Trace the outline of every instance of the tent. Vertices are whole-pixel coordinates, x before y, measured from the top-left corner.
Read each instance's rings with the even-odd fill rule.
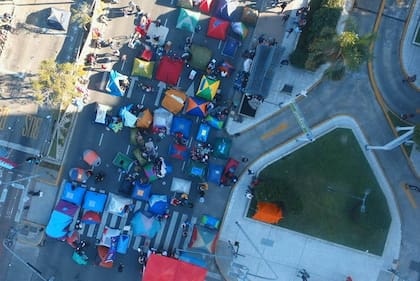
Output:
[[[202,46],[193,44],[190,49],[191,54],[191,58],[190,62],[189,62],[192,68],[205,71],[207,68],[207,66],[212,57],[212,52],[209,48]]]
[[[88,165],[97,167],[98,166],[101,164],[101,159],[97,153],[93,150],[89,149],[86,149],[83,153],[83,159]]]
[[[122,216],[127,213],[127,207],[133,204],[133,200],[129,198],[124,197],[111,193],[110,192],[109,201],[107,205],[107,211],[112,214],[119,215],[117,216]]]
[[[172,125],[173,118],[173,114],[163,108],[159,108],[154,111],[153,120],[153,126],[155,130],[158,129],[165,129],[168,134]]]
[[[102,213],[104,209],[107,199],[107,194],[90,190],[88,190],[85,194],[84,200],[82,208],[86,211],[91,211],[99,213]]]
[[[120,152],[118,152],[114,158],[112,162],[115,166],[125,171],[129,171],[133,165],[134,164],[134,160],[131,159],[131,158],[124,154]]]
[[[49,237],[56,238],[61,238],[67,235],[68,231],[68,228],[72,222],[74,217],[77,212],[79,208],[75,205],[69,202],[62,200],[60,200],[54,209],[52,213],[46,228],[46,233]]]
[[[216,16],[222,19],[230,21],[239,21],[241,16],[240,10],[239,7],[239,1],[233,0],[219,0],[218,3],[217,7],[215,11],[215,16]]]
[[[232,145],[232,140],[227,138],[217,138],[213,147],[214,147],[213,156],[217,158],[226,159],[229,157],[230,150]]]
[[[161,195],[153,194],[155,195],[151,195],[148,202],[149,203],[149,207],[148,211],[153,214],[156,215],[164,215],[167,211],[169,207],[168,195]]]
[[[136,126],[137,120],[137,116],[130,112],[130,110],[132,106],[132,104],[122,107],[121,108],[119,114],[123,121],[125,127],[135,128]]]
[[[101,220],[100,214],[93,211],[88,211],[84,213],[81,219],[82,222],[86,224],[98,224],[102,221]]]
[[[180,7],[188,9],[192,9],[194,8],[193,1],[194,0],[178,0],[177,2],[177,6]]]
[[[206,169],[207,168],[206,165],[200,162],[192,161],[190,161],[190,163],[187,169],[189,175],[195,177],[200,178],[198,179],[203,180],[205,179]]]
[[[149,109],[144,109],[146,110],[141,111],[138,116],[137,118],[136,127],[141,128],[149,128],[153,121],[153,117]]]
[[[165,92],[165,96],[163,100],[162,101],[162,107],[166,108],[166,109],[174,114],[176,114],[182,111],[186,98],[186,94],[182,91],[174,89],[170,89]]]
[[[117,96],[124,96],[125,90],[122,86],[123,81],[128,81],[128,77],[119,73],[115,70],[111,70],[110,72],[110,76],[106,86],[106,90],[112,95]]]
[[[196,95],[197,96],[209,101],[212,101],[216,95],[220,84],[220,80],[214,80],[204,75],[203,75],[198,88]]]
[[[173,192],[189,194],[191,187],[191,181],[184,179],[176,177],[173,177],[171,186],[170,191]]]
[[[145,281],[206,281],[207,270],[205,268],[186,262],[169,257],[158,255],[152,254],[149,258],[143,274],[142,280]]]
[[[210,132],[210,126],[205,123],[201,123],[198,130],[196,138],[197,141],[203,142],[207,142],[208,137]]]
[[[202,257],[201,259],[201,254],[188,253],[182,252],[180,256],[179,255],[179,260],[189,263],[205,268],[207,268],[207,265],[204,259]]]
[[[151,239],[154,238],[161,228],[161,223],[153,216],[147,216],[141,212],[136,212],[133,217],[130,223],[132,227],[134,237],[135,236],[143,236]]]
[[[236,54],[237,49],[240,47],[241,43],[237,40],[231,37],[228,37],[226,40],[222,50],[222,55],[232,57],[234,57]]]
[[[186,30],[190,32],[194,32],[199,20],[200,14],[199,12],[194,12],[196,11],[189,10],[182,8],[180,8],[180,12],[178,18],[176,26],[176,28]]]
[[[175,116],[173,119],[172,125],[171,128],[171,134],[181,133],[182,134],[184,139],[188,139],[190,136],[192,124],[192,121],[189,119],[182,117]]]
[[[149,183],[153,182],[159,179],[156,173],[155,167],[153,163],[149,163],[143,167],[144,174],[145,174],[147,178]]]
[[[209,14],[210,14],[216,1],[214,0],[202,0],[200,4],[199,5],[199,9],[202,13]]]
[[[211,163],[209,163],[208,168],[208,173],[207,180],[208,182],[212,182],[218,185],[220,184],[220,182],[224,167],[222,165]]]
[[[148,201],[150,196],[151,188],[152,187],[150,183],[144,184],[139,181],[140,180],[135,180],[137,181],[134,181],[134,185],[133,190],[131,196],[133,199],[138,200]]]
[[[229,22],[224,20],[213,17],[211,17],[209,23],[207,32],[207,36],[216,39],[221,40],[225,40],[226,38],[227,31],[229,27]]]
[[[175,85],[177,84],[183,69],[184,62],[180,59],[172,58],[167,56],[163,56],[161,59],[156,72],[155,78],[160,81],[161,81],[170,85]]]
[[[276,224],[283,218],[283,214],[281,209],[277,204],[268,202],[258,202],[257,205],[257,209],[256,213],[252,217],[253,219],[272,224]]]
[[[237,34],[241,37],[242,40],[245,39],[248,34],[248,29],[245,24],[244,24],[241,22],[232,22],[231,25],[233,32]]]
[[[207,115],[207,107],[209,103],[210,102],[200,99],[201,98],[191,97],[193,98],[188,98],[188,104],[185,112],[188,114],[195,116],[204,117]]]
[[[188,158],[188,148],[185,146],[180,144],[174,143],[173,142],[170,146],[169,151],[169,156],[176,159],[185,160]]]
[[[64,187],[63,193],[62,194],[61,199],[74,204],[78,206],[81,206],[84,195],[86,191],[86,188],[70,182],[65,182]]]
[[[209,253],[214,253],[215,251],[216,245],[218,238],[218,232],[202,226],[196,225],[195,224],[193,231],[190,243],[189,243],[188,247],[194,249],[194,250],[198,250]]]
[[[69,170],[69,176],[72,181],[75,181],[81,183],[86,183],[90,176],[90,173],[87,171],[81,168],[73,168]]]
[[[243,10],[241,18],[241,22],[243,22],[249,25],[254,26],[256,25],[258,18],[258,10],[248,7],[244,7]]]
[[[155,62],[151,61],[142,60],[137,58],[135,58],[133,65],[131,76],[138,76],[145,77],[149,79],[152,79]]]
[[[49,15],[47,19],[47,23],[51,28],[59,30],[67,30],[67,29],[69,25],[71,16],[71,12],[66,10],[55,8],[50,8],[50,10]]]

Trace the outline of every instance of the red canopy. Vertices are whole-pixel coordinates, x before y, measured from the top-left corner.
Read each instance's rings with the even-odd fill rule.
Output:
[[[223,20],[213,17],[210,20],[207,33],[207,36],[210,37],[221,40],[226,40],[227,30],[230,24],[228,21]]]
[[[215,1],[211,0],[202,0],[200,4],[199,5],[199,10],[204,13],[209,14],[210,14],[211,11],[213,7]]]
[[[182,72],[183,66],[184,64],[182,60],[178,59],[173,59],[167,56],[163,56],[160,62],[156,72],[156,79],[171,85],[176,85]]]
[[[206,269],[189,263],[172,258],[164,256],[152,254],[148,260],[146,267],[144,271],[142,280],[145,281],[204,281],[206,277],[207,273]]]

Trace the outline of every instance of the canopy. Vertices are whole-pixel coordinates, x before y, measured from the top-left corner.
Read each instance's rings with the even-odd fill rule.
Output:
[[[196,95],[197,96],[209,101],[212,101],[216,95],[220,84],[220,80],[214,80],[204,75],[203,75],[198,88]]]
[[[149,128],[153,121],[153,117],[149,109],[144,109],[146,110],[141,111],[138,116],[137,118],[136,127],[141,128]]]
[[[253,215],[253,219],[272,224],[277,224],[283,217],[282,211],[280,207],[277,204],[268,202],[258,202],[257,205],[257,210],[255,214]]]
[[[129,246],[130,240],[130,236],[126,234],[124,234],[119,236],[117,247],[117,253],[124,254],[126,254]]]
[[[224,121],[220,120],[217,118],[210,115],[208,115],[205,120],[206,120],[209,125],[214,128],[218,129],[222,129],[224,125]]]
[[[149,207],[148,211],[153,214],[158,215],[164,215],[167,211],[169,207],[169,204],[167,195],[159,195],[153,194],[155,195],[150,196],[148,203],[149,203]]]
[[[78,206],[81,206],[84,195],[87,189],[74,183],[69,182],[65,182],[64,187],[63,193],[62,194],[61,199],[74,204]]]
[[[200,14],[199,12],[194,12],[196,11],[188,10],[180,7],[180,11],[176,26],[176,28],[181,29],[183,29],[190,32],[194,32],[199,20]]]
[[[133,204],[133,200],[129,198],[124,197],[111,193],[110,192],[110,197],[109,202],[107,206],[107,211],[112,214],[118,215],[119,216],[123,216],[127,211],[127,207]]]
[[[192,235],[191,240],[188,246],[193,249],[198,250],[209,253],[214,253],[215,251],[216,245],[218,238],[218,232],[214,230],[212,230],[208,228],[197,225],[195,225],[193,231]]]
[[[227,31],[229,27],[229,22],[224,20],[213,17],[211,17],[209,23],[207,32],[207,36],[216,39],[221,40],[225,40],[226,38]]]
[[[174,114],[176,114],[182,111],[183,109],[186,98],[186,96],[185,92],[178,90],[174,89],[170,89],[165,92],[165,96],[163,100],[162,101],[162,107],[166,108],[166,109]]]
[[[149,199],[150,194],[151,190],[151,184],[144,184],[139,181],[139,180],[135,180],[137,181],[134,181],[134,185],[131,197],[136,200],[139,200],[148,201]]]
[[[212,182],[218,185],[220,184],[221,177],[223,172],[223,165],[216,164],[212,163],[209,163],[208,168],[208,175],[207,180],[210,182]]]
[[[200,223],[201,225],[211,229],[215,229],[215,230],[219,229],[220,225],[220,219],[214,217],[209,215],[203,215],[200,220]]]
[[[74,181],[82,183],[86,183],[89,177],[89,175],[87,171],[81,168],[71,168],[69,172],[69,176],[72,181]]]
[[[81,221],[86,224],[98,224],[102,221],[101,220],[100,214],[93,211],[88,211],[83,214]]]
[[[102,233],[101,240],[99,241],[99,245],[109,247],[111,247],[113,242],[112,239],[112,237],[117,237],[121,234],[121,230],[119,229],[113,228],[106,226],[105,226]]]
[[[97,103],[95,121],[97,123],[107,125],[108,119],[109,118],[108,111],[110,111],[112,108],[110,106]]]
[[[169,151],[169,156],[176,159],[182,160],[186,160],[188,157],[188,149],[186,146],[174,143],[173,142],[170,146]]]
[[[258,10],[250,7],[244,7],[243,10],[241,18],[241,21],[249,25],[254,26],[256,25],[258,18]]]
[[[213,0],[202,0],[200,4],[199,5],[199,10],[204,13],[209,14],[210,14],[212,9],[213,9],[214,3],[217,1]]]
[[[222,50],[222,55],[232,57],[234,57],[238,48],[240,47],[241,43],[237,40],[231,37],[228,37],[226,41]]]
[[[71,16],[71,12],[66,10],[55,8],[50,8],[49,17],[48,15],[47,22],[48,24],[51,28],[59,30],[67,30],[67,29],[69,25]]]
[[[86,211],[93,211],[98,213],[102,213],[104,209],[106,201],[107,201],[107,194],[94,191],[90,190],[89,190],[85,193],[84,202],[82,208]]]
[[[192,121],[189,119],[182,117],[175,116],[173,119],[171,130],[171,134],[181,133],[185,139],[188,139],[190,136],[192,124]]]
[[[167,56],[163,56],[160,61],[156,72],[156,79],[170,85],[175,85],[177,84],[183,69],[184,62],[180,59],[172,58]]]
[[[124,126],[132,128],[136,128],[137,118],[133,113],[130,112],[132,105],[131,103],[130,105],[124,106],[120,108],[119,114],[123,120]]]
[[[207,268],[207,265],[204,259],[201,258],[199,254],[188,253],[182,252],[180,256],[179,255],[179,260],[192,264],[205,268]]]
[[[134,236],[143,236],[151,239],[154,238],[161,228],[161,223],[153,216],[147,216],[141,212],[136,212],[131,221],[131,224]]]
[[[128,79],[128,77],[119,73],[115,70],[111,70],[110,72],[110,76],[106,86],[106,90],[112,95],[117,96],[124,96],[125,90],[122,86],[123,81],[129,80]]]
[[[144,271],[142,280],[145,281],[206,281],[207,270],[205,268],[186,262],[165,256],[152,254],[147,261],[147,265]]]
[[[235,0],[219,0],[218,3],[215,13],[215,16],[220,17],[218,18],[224,19],[230,21],[239,21],[240,17],[241,17],[241,13],[239,9],[239,2]]]
[[[150,79],[152,79],[155,62],[151,61],[142,60],[138,58],[135,58],[134,61],[131,75],[134,76],[139,76],[144,77]]]
[[[208,137],[210,132],[210,126],[204,123],[201,123],[198,130],[196,138],[197,141],[203,142],[207,142]]]
[[[68,226],[72,223],[73,219],[73,217],[55,210],[52,213],[49,221],[46,228],[46,235],[52,238],[59,239],[57,238],[62,238],[67,235],[68,230]]]
[[[203,100],[199,98],[194,97],[190,98],[192,97],[188,98],[188,104],[185,112],[188,114],[195,116],[204,117],[207,115],[207,107],[209,103],[208,101]]]
[[[189,62],[192,68],[205,71],[207,68],[207,66],[212,57],[212,52],[209,48],[202,46],[193,44],[190,49],[191,54],[191,58],[190,62]]]
[[[113,259],[109,257],[111,256],[109,254],[110,250],[109,247],[103,246],[97,246],[97,250],[99,259],[100,260],[98,265],[102,267],[108,268],[112,268],[113,266]]]
[[[190,176],[198,177],[200,180],[204,180],[206,172],[206,165],[202,163],[194,161],[190,161],[190,163],[188,167],[188,172]]]
[[[131,168],[134,162],[134,160],[133,160],[126,155],[120,152],[118,152],[112,162],[116,167],[120,168],[125,171],[129,171]]]
[[[213,156],[217,158],[226,159],[228,159],[232,143],[231,139],[227,138],[217,138],[215,142],[214,147]]]
[[[75,215],[79,209],[80,208],[76,205],[69,202],[63,200],[59,200],[59,201],[54,209],[54,210],[72,217],[75,216]]]
[[[194,8],[193,1],[194,0],[178,0],[177,2],[177,6],[189,9],[193,9]]]
[[[244,24],[241,22],[232,22],[231,25],[233,32],[237,34],[241,37],[242,40],[245,39],[248,34],[248,29],[245,24]]]
[[[184,179],[176,177],[173,177],[170,191],[173,192],[189,194],[191,186],[191,181]]]
[[[95,166],[95,167],[100,165],[101,163],[101,159],[97,153],[93,150],[89,149],[86,149],[83,153],[83,159],[87,164],[91,166]]]
[[[163,108],[159,108],[154,111],[153,122],[153,127],[156,128],[165,128],[167,133],[169,133],[172,124],[173,118],[173,114]]]

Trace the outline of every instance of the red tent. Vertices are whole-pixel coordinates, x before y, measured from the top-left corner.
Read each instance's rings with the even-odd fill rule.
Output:
[[[184,64],[182,60],[178,59],[173,59],[167,56],[163,56],[160,62],[156,72],[156,79],[160,81],[164,82],[170,85],[176,85],[182,72]]]
[[[216,1],[210,0],[202,0],[200,4],[199,5],[199,10],[204,13],[209,14],[210,14],[212,9],[215,2]]]
[[[207,273],[207,269],[182,261],[172,258],[164,256],[152,254],[148,260],[146,267],[144,271],[142,280],[145,281],[204,281],[206,277]]]
[[[228,21],[223,20],[213,17],[211,17],[208,28],[207,35],[209,37],[210,37],[221,40],[226,40],[227,30],[230,24]]]

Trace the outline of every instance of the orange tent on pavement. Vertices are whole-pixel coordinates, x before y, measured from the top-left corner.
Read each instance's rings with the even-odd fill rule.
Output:
[[[170,89],[165,92],[165,96],[163,100],[162,101],[162,107],[163,107],[169,111],[174,114],[176,114],[182,111],[187,97],[185,93],[181,91],[174,89]]]
[[[277,224],[283,217],[282,211],[280,207],[277,204],[268,202],[258,202],[257,205],[257,212],[254,214],[253,219],[272,224]]]
[[[136,124],[136,127],[141,128],[149,128],[153,121],[153,117],[149,109],[147,109],[145,110],[139,114]]]

